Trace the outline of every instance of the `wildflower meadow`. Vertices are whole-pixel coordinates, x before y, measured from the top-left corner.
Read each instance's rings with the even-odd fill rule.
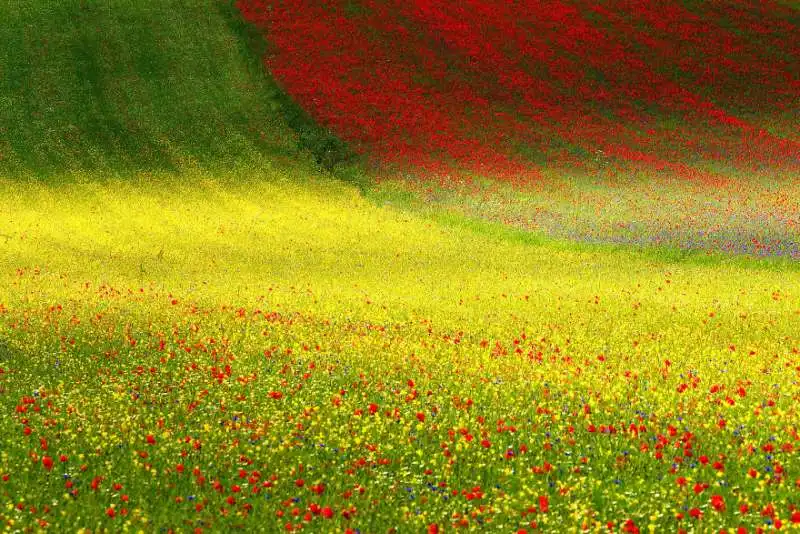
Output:
[[[57,0],[25,8],[0,2],[0,7],[0,183],[0,532],[307,532],[311,533],[580,532],[791,532],[800,530],[800,143],[798,132],[800,13],[792,2],[497,2],[196,0],[84,2]]]

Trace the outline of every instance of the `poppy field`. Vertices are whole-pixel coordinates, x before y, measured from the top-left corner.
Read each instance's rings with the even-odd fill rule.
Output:
[[[270,0],[236,0],[243,17],[263,32],[270,45],[264,59],[274,77],[313,117],[373,160],[438,173],[460,168],[512,181],[539,178],[550,168],[586,169],[598,156],[629,175],[644,169],[699,182],[719,183],[729,177],[728,169],[752,174],[783,169],[800,173],[800,141],[796,128],[800,77],[800,19],[796,3],[771,0],[652,2],[618,0],[602,4],[589,0],[566,0],[497,2],[448,0],[433,3],[422,0],[301,0],[289,2]]]
[[[528,242],[504,227],[451,217],[449,224],[398,206],[373,203],[354,188],[295,169],[252,182],[199,175],[155,187],[149,182],[79,182],[61,186],[3,182],[0,233],[3,243],[0,313],[0,516],[5,531],[84,529],[95,531],[267,531],[352,532],[484,530],[505,531],[694,531],[791,529],[800,523],[799,399],[800,393],[800,288],[796,263],[722,255],[676,261],[637,251],[544,238]]]
[[[294,532],[356,534],[423,532],[727,532],[800,531],[800,13],[789,0],[668,1],[300,0],[53,1],[0,6],[0,532]]]

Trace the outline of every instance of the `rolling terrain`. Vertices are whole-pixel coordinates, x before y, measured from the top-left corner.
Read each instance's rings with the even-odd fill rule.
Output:
[[[0,0],[0,476],[0,530],[7,532],[429,532],[760,532],[800,529],[800,176],[798,172],[799,12],[793,2],[430,2],[216,0],[100,3],[66,0],[26,5]]]
[[[731,171],[758,172],[767,169],[800,169],[800,139],[797,128],[800,91],[800,11],[778,2],[653,2],[619,1],[601,4],[586,1],[510,2],[499,4],[482,0],[437,2],[355,0],[278,2],[267,0],[239,0],[236,4],[247,19],[262,28],[271,45],[266,61],[281,86],[319,121],[378,161],[445,170],[450,168],[529,178],[545,167],[585,168],[587,161],[599,156],[623,172],[645,169],[693,180],[724,181]]]

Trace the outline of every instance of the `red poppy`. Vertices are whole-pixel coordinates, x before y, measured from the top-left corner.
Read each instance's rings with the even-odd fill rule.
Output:
[[[539,510],[543,513],[544,513],[548,512],[549,508],[549,500],[547,496],[539,496],[538,499]]]

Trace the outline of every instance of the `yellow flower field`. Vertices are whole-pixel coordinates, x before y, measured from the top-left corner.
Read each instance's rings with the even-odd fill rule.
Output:
[[[268,178],[248,182],[197,174],[127,182],[72,179],[60,186],[0,182],[0,527],[6,530],[225,531],[239,527],[263,531],[354,532],[482,530],[715,531],[720,529],[798,527],[800,503],[800,271],[790,262],[720,257],[678,260],[628,249],[528,238],[490,224],[431,217],[390,204],[376,204],[343,184],[276,170]]]

